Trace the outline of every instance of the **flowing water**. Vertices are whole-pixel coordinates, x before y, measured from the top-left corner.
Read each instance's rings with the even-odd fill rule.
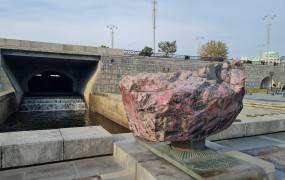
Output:
[[[99,125],[103,127],[108,131],[113,134],[120,133],[129,132],[129,130],[119,125],[99,114],[89,112],[84,101],[81,97],[77,96],[69,96],[65,97],[25,97],[22,101],[22,103],[20,107],[20,111],[13,114],[7,119],[4,124],[0,125],[0,132],[22,131],[35,130],[53,129],[75,127],[90,126],[94,126]]]

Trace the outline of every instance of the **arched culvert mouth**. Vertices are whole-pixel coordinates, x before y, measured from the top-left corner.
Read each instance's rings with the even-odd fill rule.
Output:
[[[31,77],[28,81],[28,94],[32,94],[36,95],[37,94],[41,95],[50,94],[50,95],[55,94],[71,94],[75,93],[74,90],[74,84],[73,80],[69,77],[61,73],[49,71],[46,72],[38,73]]]
[[[260,88],[263,89],[267,89],[271,87],[271,79],[268,75],[268,77],[266,77],[261,81]]]

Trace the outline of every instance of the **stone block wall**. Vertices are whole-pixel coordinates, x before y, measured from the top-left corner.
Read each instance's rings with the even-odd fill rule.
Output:
[[[102,57],[97,70],[97,79],[93,87],[93,93],[99,92],[104,93],[119,93],[119,82],[124,75],[135,75],[139,73],[146,72],[151,73],[162,72],[166,73],[171,72],[175,72],[181,70],[194,70],[202,67],[211,63],[206,61],[200,61],[178,60],[166,58],[160,58],[138,57],[132,57],[123,56],[119,57]]]
[[[277,66],[269,65],[260,65],[246,64],[245,67],[247,78],[246,86],[248,87],[252,87],[259,88],[263,79],[267,77],[269,77],[269,73],[272,72],[274,72],[273,80],[280,82],[284,85],[285,85],[285,64]]]
[[[135,75],[139,73],[146,72],[152,73],[161,72],[174,72],[182,70],[193,71],[213,62],[206,61],[192,60],[180,60],[165,58],[135,57],[131,57],[123,56],[113,57],[103,56],[99,64],[97,71],[97,77],[96,81],[93,86],[93,93],[99,92],[100,93],[119,93],[119,87],[118,85],[123,75]],[[281,82],[285,84],[285,66],[259,65],[247,65],[246,63],[245,68],[247,77],[246,84],[247,87],[260,87],[261,82],[265,77],[269,76],[269,72],[274,72],[274,78]]]

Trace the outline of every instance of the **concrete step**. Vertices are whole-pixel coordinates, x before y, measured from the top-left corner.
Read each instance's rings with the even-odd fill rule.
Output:
[[[113,139],[112,135],[100,126],[91,126],[87,127],[69,128],[47,130],[29,131],[25,131],[6,133],[0,133],[0,148],[2,156],[0,156],[0,164],[2,169],[6,168],[10,168],[54,162],[59,161],[76,159],[99,156],[104,156],[112,154],[113,150]]]
[[[103,157],[98,157],[78,160],[63,162],[34,166],[20,168],[16,169],[12,169],[4,171],[0,171],[0,180],[9,180],[7,179],[16,180],[36,180],[40,179],[51,180],[104,180],[109,180],[113,177],[118,180],[122,179],[123,180],[134,180],[134,178],[129,177],[127,174],[123,173],[125,170],[116,162],[112,156],[101,156]],[[116,173],[118,178],[115,178]],[[113,174],[114,176],[109,176]]]
[[[120,171],[104,174],[103,173],[100,177],[103,179],[101,180],[134,180],[135,178],[133,174],[132,176],[128,170],[122,170],[124,171]]]

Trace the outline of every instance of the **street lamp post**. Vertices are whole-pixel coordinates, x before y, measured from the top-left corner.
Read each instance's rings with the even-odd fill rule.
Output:
[[[111,47],[114,48],[114,35],[115,31],[119,28],[117,26],[113,25],[109,25],[106,27],[110,30],[111,34]]]
[[[202,36],[197,36],[196,39],[198,42],[198,48],[197,52],[199,52],[199,48],[200,49],[202,45],[202,41],[206,38]]]
[[[257,46],[259,50],[259,60],[261,64],[261,62],[263,50],[265,46],[264,44],[261,44],[257,45]]]
[[[157,6],[156,8],[157,4],[157,0],[153,0],[153,51],[155,54],[156,50],[156,22],[157,10]]]
[[[268,53],[270,49],[271,32],[272,21],[276,18],[276,15],[268,15],[264,16],[263,20],[264,20],[266,24],[267,34],[266,46],[268,47],[266,47],[267,51],[267,55],[268,57]]]

